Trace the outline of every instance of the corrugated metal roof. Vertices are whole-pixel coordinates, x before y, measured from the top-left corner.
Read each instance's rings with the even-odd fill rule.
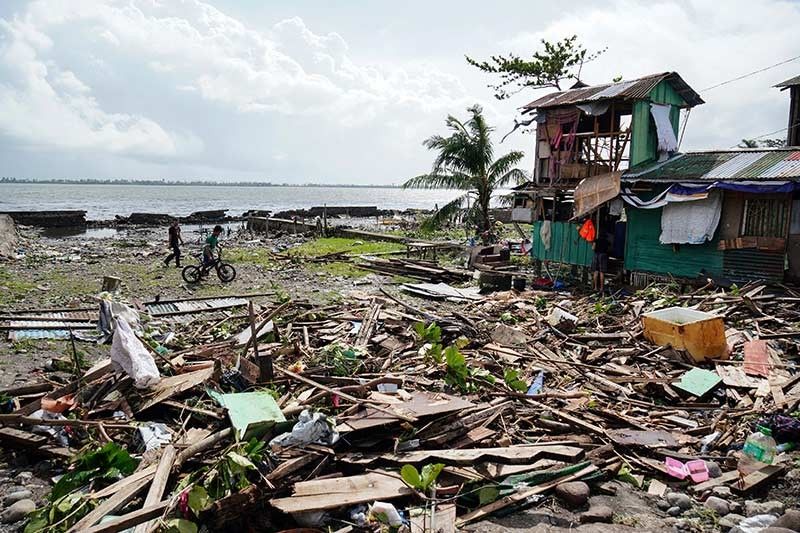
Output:
[[[657,84],[666,80],[687,103],[689,108],[704,103],[698,94],[674,71],[650,75],[634,80],[621,81],[616,83],[585,87],[552,93],[535,100],[522,108],[526,111],[570,105],[594,101],[613,99],[640,100],[646,99],[648,95]]]
[[[793,86],[800,85],[800,75],[794,77],[784,81],[774,86],[775,87],[785,88]]]
[[[55,339],[60,340],[69,339],[69,331],[65,330],[16,330],[9,332],[9,341],[16,342],[26,340]]]
[[[800,180],[800,150],[796,149],[753,150],[749,149],[738,150],[690,152],[678,155],[664,162],[639,166],[625,172],[622,177],[622,181],[662,181],[666,182],[683,181],[722,181],[775,180]]]
[[[248,300],[240,298],[210,298],[203,300],[182,301],[162,303],[153,303],[145,305],[147,312],[152,316],[165,316],[179,314],[211,311],[233,307],[248,305]]]

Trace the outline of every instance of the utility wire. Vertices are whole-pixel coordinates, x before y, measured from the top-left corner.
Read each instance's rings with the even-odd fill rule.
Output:
[[[800,55],[794,57],[780,62],[745,74],[703,89],[702,88],[700,92],[706,91],[723,86],[736,81],[746,78],[755,74],[763,72],[771,69],[791,62],[800,59]]]

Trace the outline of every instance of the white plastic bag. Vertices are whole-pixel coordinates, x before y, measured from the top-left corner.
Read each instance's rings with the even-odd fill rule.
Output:
[[[276,450],[285,447],[315,443],[326,445],[333,445],[339,440],[339,434],[327,416],[319,412],[312,412],[308,410],[303,410],[291,432],[282,434],[272,439],[269,444],[272,450]]]
[[[129,325],[124,319],[116,318],[111,351],[112,368],[116,371],[124,371],[133,379],[135,387],[141,389],[149,388],[160,381],[159,371],[152,356],[134,333]]]

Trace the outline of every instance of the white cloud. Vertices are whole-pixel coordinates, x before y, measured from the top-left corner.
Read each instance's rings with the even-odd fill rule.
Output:
[[[281,21],[261,32],[199,0],[160,2],[153,0],[112,0],[101,3],[87,0],[52,0],[34,2],[11,20],[2,21],[6,44],[0,52],[0,62],[7,73],[0,72],[0,131],[20,141],[41,147],[98,149],[138,157],[186,159],[195,157],[204,164],[227,165],[230,154],[215,154],[213,146],[220,129],[235,128],[244,117],[260,117],[285,124],[287,119],[297,120],[297,126],[325,128],[334,135],[337,130],[355,130],[360,141],[369,143],[378,131],[415,145],[440,128],[446,113],[460,111],[475,102],[458,78],[416,60],[406,65],[357,64],[350,58],[348,45],[339,33],[316,34],[298,16]],[[141,84],[161,97],[215,112],[230,125],[204,123],[201,115],[170,117],[174,125],[167,126],[144,92],[120,110],[116,88],[125,93]],[[238,163],[256,167],[271,160],[261,156],[261,147],[256,142]],[[299,155],[282,146],[275,161],[285,162]],[[317,168],[331,168],[330,162],[316,161]],[[491,119],[499,114],[489,105]]]

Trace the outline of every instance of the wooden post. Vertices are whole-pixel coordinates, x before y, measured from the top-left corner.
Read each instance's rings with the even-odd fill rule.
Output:
[[[255,319],[255,315],[253,302],[251,299],[248,304],[249,317],[251,329],[251,338],[254,354],[255,359],[258,360],[259,354],[258,355],[257,331]]]
[[[323,204],[323,237],[327,237],[328,232],[327,215],[327,204]]]

